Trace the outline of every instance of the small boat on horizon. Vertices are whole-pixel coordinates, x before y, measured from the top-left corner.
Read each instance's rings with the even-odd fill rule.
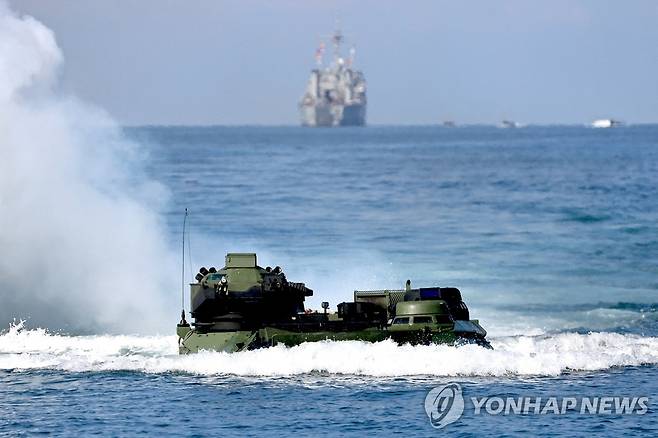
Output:
[[[503,120],[500,124],[499,126],[502,128],[518,128],[522,126],[522,125],[517,122],[510,120]]]
[[[591,127],[596,128],[609,128],[618,127],[623,125],[623,122],[613,119],[597,119],[591,123]]]

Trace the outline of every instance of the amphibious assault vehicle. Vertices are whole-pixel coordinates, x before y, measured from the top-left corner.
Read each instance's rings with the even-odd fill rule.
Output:
[[[441,287],[413,288],[408,280],[405,289],[391,290],[354,291],[354,301],[339,303],[335,313],[329,312],[329,302],[322,302],[322,312],[304,310],[304,299],[314,293],[305,284],[288,281],[280,267],[264,268],[257,265],[256,253],[228,253],[223,269],[201,268],[196,276],[196,283],[191,284],[191,315],[194,321],[190,326],[183,311],[177,329],[179,340],[179,353],[184,354],[205,350],[225,352],[235,352],[283,344],[290,347],[306,342],[329,340],[357,340],[374,342],[391,339],[399,343],[424,344],[436,343],[447,344],[474,343],[491,348],[485,337],[486,333],[477,320],[471,320],[466,306],[458,289]]]

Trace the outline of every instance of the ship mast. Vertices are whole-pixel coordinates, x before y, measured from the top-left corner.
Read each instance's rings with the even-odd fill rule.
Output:
[[[334,62],[337,64],[342,64],[342,59],[340,56],[340,46],[344,38],[342,32],[337,28],[334,33],[332,37],[332,41],[334,50]]]

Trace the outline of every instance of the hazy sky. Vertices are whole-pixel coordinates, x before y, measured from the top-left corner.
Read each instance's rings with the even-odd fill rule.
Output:
[[[66,60],[62,76],[63,88],[103,107],[125,124],[297,124],[297,103],[303,91],[320,37],[331,32],[338,17],[344,32],[357,47],[356,66],[364,71],[369,84],[368,122],[375,124],[425,124],[450,119],[462,123],[494,123],[506,117],[524,123],[585,123],[595,118],[612,117],[631,122],[658,122],[658,1],[557,0],[405,1],[368,0],[342,1],[93,0],[14,0],[10,3],[20,12],[32,15],[54,30]]]

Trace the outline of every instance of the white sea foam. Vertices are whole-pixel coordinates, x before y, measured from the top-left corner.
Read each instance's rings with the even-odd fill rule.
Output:
[[[293,348],[279,347],[231,354],[208,352],[178,357],[176,336],[129,336],[125,335],[71,336],[52,334],[43,329],[25,330],[19,325],[0,336],[0,369],[7,370],[49,369],[75,372],[130,371],[149,373],[163,373],[178,372],[201,375],[272,376],[289,376],[321,372],[325,373],[381,377],[396,376],[474,376],[557,375],[570,370],[603,370],[613,367],[658,364],[658,338],[610,333],[594,333],[586,334],[568,333],[549,336],[519,336],[493,339],[494,351],[471,345],[456,347],[438,345],[428,346],[398,346],[392,342],[369,343],[356,341],[307,343]]]

